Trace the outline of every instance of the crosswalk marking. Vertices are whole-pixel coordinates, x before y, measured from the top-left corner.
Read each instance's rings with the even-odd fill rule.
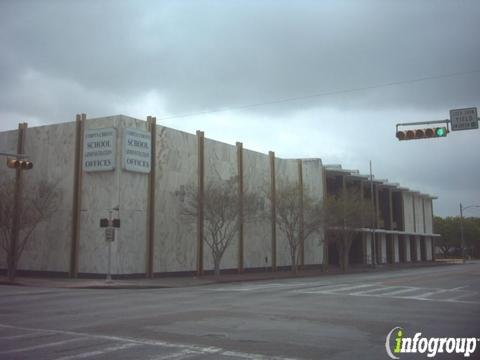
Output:
[[[92,351],[68,356],[61,357],[54,360],[67,360],[82,359],[95,356],[101,355],[112,352],[127,349],[136,346],[140,345],[139,344],[131,343],[124,343],[126,344],[122,344],[115,346],[109,347],[99,350]]]
[[[421,294],[415,296],[415,298],[422,299],[429,299],[430,296],[450,291],[450,289],[434,289],[433,291],[429,291],[425,293],[421,293]]]
[[[270,290],[287,288],[304,286],[310,283],[270,283],[268,284],[259,284],[249,285],[231,286],[212,289],[215,291],[240,291],[238,292],[247,291]]]
[[[350,293],[350,295],[368,295],[376,293],[381,293],[383,296],[385,290],[388,290],[386,291],[397,288],[393,286],[388,286],[384,287],[377,287],[372,289],[366,290]]]
[[[412,287],[403,287],[397,286],[393,288],[401,288],[401,289],[384,293],[381,294],[386,297],[399,295],[400,294],[404,294],[409,292],[413,292],[418,290],[418,288]]]
[[[345,286],[345,284],[342,285],[344,286],[334,287],[318,287],[311,289],[303,290],[297,290],[297,292],[306,293],[314,293],[321,294],[326,293],[326,294],[330,293],[334,293],[346,291],[350,290],[363,288],[375,286],[374,284],[363,284],[350,286]]]
[[[379,297],[397,299],[403,299],[424,301],[455,302],[469,304],[480,304],[478,300],[464,299],[464,297],[473,296],[477,293],[473,291],[461,290],[466,287],[460,287],[448,289],[440,288],[428,288],[394,285],[384,285],[380,282],[363,283],[359,284],[351,283],[344,283],[336,284],[320,282],[303,282],[301,283],[272,283],[248,285],[236,285],[214,289],[214,291],[243,291],[247,292],[272,291],[284,291],[297,294],[338,295],[372,297]]]
[[[454,289],[428,288],[414,287],[404,287],[400,288],[396,286],[384,286],[377,284],[361,284],[359,285],[346,287],[330,288],[325,289],[317,288],[296,289],[294,293],[301,294],[338,295],[353,296],[376,297],[425,301],[448,302],[452,302],[468,304],[480,304],[480,302],[476,300],[469,300],[461,299],[469,296],[473,296],[477,293],[473,291],[458,290]],[[447,297],[443,298],[434,297],[441,294],[449,294]],[[353,290],[369,288],[368,290],[352,291]],[[458,292],[463,292],[459,296]]]
[[[82,333],[73,331],[32,328],[16,326],[12,325],[0,324],[0,329],[8,329],[16,331],[23,331],[36,334],[63,336],[69,336],[74,338],[60,341],[46,343],[8,350],[0,351],[0,355],[9,354],[16,354],[33,350],[58,346],[59,347],[77,341],[102,340],[103,344],[94,344],[91,346],[107,346],[96,350],[82,352],[57,358],[56,360],[72,360],[90,358],[107,354],[117,351],[127,350],[132,347],[141,347],[147,351],[153,351],[158,354],[148,360],[167,360],[186,359],[195,356],[215,355],[218,358],[239,358],[253,360],[297,360],[293,358],[278,356],[269,356],[260,354],[232,351],[220,347],[189,344],[171,343],[166,341],[116,336],[95,334]],[[164,355],[158,355],[159,352],[169,352]],[[67,346],[61,350],[70,350]],[[22,354],[22,358],[26,357]]]
[[[152,360],[167,360],[184,359],[198,355],[201,355],[202,353],[194,351],[188,350],[189,349],[185,350],[182,350],[182,351],[156,357],[149,359]]]
[[[473,295],[472,294],[472,292],[463,291],[462,290],[463,294],[457,295],[448,299],[447,301],[457,301],[462,298],[469,296]]]

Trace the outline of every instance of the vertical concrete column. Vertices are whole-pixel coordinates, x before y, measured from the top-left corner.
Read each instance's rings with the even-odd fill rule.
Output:
[[[362,181],[360,181],[360,190],[361,208],[361,213],[362,227],[365,227],[364,211],[363,207],[364,201],[364,182]]]
[[[426,225],[425,208],[425,198],[422,197],[422,207],[423,223],[423,233],[424,233],[428,232],[426,230]],[[433,222],[433,217],[432,220]]]
[[[205,178],[204,163],[204,131],[196,131],[197,139],[197,162],[198,169],[197,173],[198,177],[197,198],[198,205],[197,224],[197,275],[203,275],[203,250],[204,220],[204,182]]]
[[[276,271],[276,183],[275,178],[276,180],[275,171],[275,154],[273,151],[269,151],[270,168],[271,178],[271,184],[270,195],[271,201],[271,240],[272,262],[272,271]]]
[[[393,200],[392,189],[390,188],[388,188],[388,196],[389,214],[389,225],[390,223],[389,229],[392,230],[393,230]]]
[[[364,232],[362,232],[362,250],[363,260],[363,264],[367,264],[369,263],[368,261],[367,248],[368,250],[367,239],[367,234]]]
[[[405,262],[410,262],[412,261],[410,243],[410,236],[408,235],[404,235],[403,238],[405,253]]]
[[[379,187],[376,185],[374,185],[372,194],[371,195],[374,202],[374,208],[375,220],[373,226],[374,224],[375,230],[379,228]],[[381,263],[381,241],[379,241],[381,235],[374,232],[373,237],[373,242],[372,240],[373,248],[373,255],[377,264]]]
[[[323,230],[323,243],[322,270],[327,270],[328,266],[328,240],[327,236],[328,234],[324,227]],[[323,200],[325,201],[327,197],[327,189],[326,172],[324,167],[322,163],[322,180]]]
[[[413,229],[416,234],[417,231],[416,224],[416,220],[415,203],[415,195],[416,194],[412,193],[412,199],[413,215]]]
[[[426,256],[426,260],[428,261],[432,261],[433,259],[432,252],[432,248],[431,244],[432,242],[432,238],[430,237],[426,237],[425,240]]]
[[[371,232],[367,232],[369,233],[363,233],[364,244],[365,264],[371,264],[372,262],[372,246],[371,242],[372,240],[371,236]]]
[[[147,120],[147,124],[149,128],[151,139],[151,155],[150,159],[151,169],[148,177],[147,220],[147,241],[146,252],[147,250],[146,259],[146,277],[150,278],[153,277],[154,271],[154,251],[155,229],[155,201],[156,179],[156,118],[148,115]]]
[[[238,188],[238,196],[239,200],[238,205],[239,227],[238,236],[238,272],[244,272],[244,218],[243,195],[244,188],[243,169],[243,145],[240,141],[236,143],[237,159]]]
[[[384,232],[380,237],[381,241],[380,247],[381,251],[381,263],[387,263],[387,248],[386,244],[387,240],[387,236]]]
[[[22,210],[21,208],[22,204],[21,197],[22,199],[23,183],[23,170],[20,168],[16,168],[15,173],[13,215],[11,231],[11,238],[8,251],[9,252],[8,259],[8,276],[10,281],[14,281],[17,264],[18,252],[17,248],[20,229],[20,222]],[[28,125],[27,123],[19,123],[18,127],[17,144],[17,154],[25,154],[25,144],[26,132]]]
[[[402,227],[398,230],[402,231],[406,231],[405,216],[405,205],[404,196],[405,192],[401,192],[400,201],[401,201],[401,205],[402,213],[401,211],[402,223]]]
[[[76,114],[75,131],[74,169],[73,186],[72,213],[72,219],[70,253],[70,257],[69,276],[75,279],[78,275],[79,249],[80,229],[80,216],[82,193],[83,163],[83,142],[85,127],[86,114]]]
[[[416,251],[415,249],[416,255],[416,261],[421,261],[421,241],[420,236],[415,236],[415,245]]]
[[[300,237],[299,251],[300,259],[299,263],[300,265],[300,269],[304,268],[305,261],[304,252],[304,193],[303,170],[303,163],[301,159],[298,159],[298,181],[300,200],[300,229],[299,233]]]
[[[399,235],[397,234],[393,234],[393,259],[393,263],[397,263],[400,261],[399,256]]]

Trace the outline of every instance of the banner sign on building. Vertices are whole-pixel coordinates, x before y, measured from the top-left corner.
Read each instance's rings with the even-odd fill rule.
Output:
[[[83,169],[88,172],[101,171],[110,171],[115,169],[116,139],[116,128],[102,128],[100,129],[87,129],[84,136]]]
[[[144,173],[150,173],[151,165],[151,135],[149,132],[137,129],[129,128],[125,128],[124,131],[123,154],[123,169],[130,171]]]

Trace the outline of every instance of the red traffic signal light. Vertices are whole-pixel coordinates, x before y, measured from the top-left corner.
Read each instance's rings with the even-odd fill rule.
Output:
[[[20,169],[28,170],[33,168],[33,164],[31,161],[25,160],[11,159],[7,159],[7,165],[9,168]]]
[[[437,127],[435,128],[417,129],[413,130],[399,131],[396,132],[396,137],[400,140],[411,140],[429,138],[442,137],[446,137],[449,131],[446,127]]]

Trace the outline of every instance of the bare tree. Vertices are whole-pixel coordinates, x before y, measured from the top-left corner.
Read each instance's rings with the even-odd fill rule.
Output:
[[[344,271],[348,270],[350,249],[353,240],[358,233],[358,229],[364,227],[370,227],[374,213],[374,209],[371,201],[362,199],[358,191],[350,189],[346,189],[337,196],[329,196],[325,201],[324,207],[325,217],[325,222],[331,238],[336,244],[339,256],[340,267]]]
[[[31,188],[23,187],[22,193],[19,198],[20,204],[18,216],[18,238],[17,242],[12,241],[12,228],[14,224],[15,209],[14,204],[14,180],[4,181],[0,184],[0,247],[6,253],[7,263],[7,269],[9,281],[14,281],[18,262],[25,248],[32,238],[32,234],[39,224],[49,218],[56,209],[60,195],[56,185],[42,180]]]
[[[323,214],[321,202],[314,199],[305,188],[303,189],[298,184],[290,183],[285,183],[277,185],[275,202],[276,204],[276,223],[287,239],[291,260],[291,266],[292,272],[297,273],[297,266],[301,248],[307,238],[314,233],[318,233],[322,230],[323,224]]]
[[[226,250],[238,233],[240,224],[240,200],[238,188],[238,177],[232,177],[231,179],[214,181],[209,182],[205,185],[203,206],[204,212],[204,240],[211,252],[214,264],[214,272],[216,276],[220,275],[221,260]],[[185,191],[183,215],[194,219],[198,216],[200,205],[198,201],[198,195],[197,188],[192,185],[187,185],[182,192]],[[243,221],[248,221],[254,217],[258,208],[257,195],[244,191],[243,194]]]

